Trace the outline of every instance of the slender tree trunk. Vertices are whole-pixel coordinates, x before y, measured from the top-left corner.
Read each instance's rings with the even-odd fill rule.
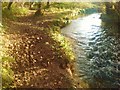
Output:
[[[51,7],[50,6],[50,4],[49,0],[47,2],[47,8]]]
[[[11,6],[13,2],[13,0],[10,0],[10,1],[7,8],[10,10],[11,8]]]
[[[29,2],[29,9],[32,10],[33,8],[33,6],[35,2]]]
[[[25,2],[22,2],[21,5],[22,8],[24,8],[24,6]]]
[[[116,2],[115,7],[116,11],[120,14],[120,1],[118,2]]]
[[[111,3],[107,2],[105,3],[106,7],[106,14],[111,14],[111,11],[112,7]]]
[[[39,2],[38,5],[38,9],[35,13],[35,16],[39,16],[42,15],[41,6],[41,2]]]

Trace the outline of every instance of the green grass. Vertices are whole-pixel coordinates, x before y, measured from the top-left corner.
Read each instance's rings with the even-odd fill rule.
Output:
[[[14,59],[10,56],[7,54],[8,48],[7,49],[5,45],[8,40],[5,38],[5,33],[4,35],[5,29],[6,28],[0,27],[1,30],[0,35],[1,40],[0,41],[0,62],[2,62],[1,67],[2,67],[1,70],[0,74],[2,75],[2,88],[5,89],[3,88],[7,88],[11,87],[13,79],[13,72],[10,66],[10,63],[14,61]]]
[[[60,34],[62,33],[58,32],[60,30],[53,31],[52,29],[50,32],[52,38],[58,43],[59,43],[59,45],[57,49],[58,49],[58,52],[61,52],[62,50],[62,54],[63,52],[66,57],[68,61],[69,60],[71,62],[75,60],[75,56],[73,51],[72,48],[71,44],[67,38],[64,36]],[[59,29],[59,28],[58,27],[58,29]]]
[[[13,77],[14,73],[11,68],[9,64],[15,60],[11,57],[9,56],[7,56],[6,55],[2,57],[2,64],[3,62],[2,67],[2,88],[8,88],[12,86],[12,83],[14,79]]]

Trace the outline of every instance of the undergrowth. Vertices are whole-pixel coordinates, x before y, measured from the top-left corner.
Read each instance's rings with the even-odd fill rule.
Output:
[[[69,60],[71,62],[75,60],[75,56],[73,51],[72,48],[72,47],[68,39],[59,32],[59,30],[53,31],[54,30],[50,30],[50,34],[53,39],[58,43],[59,43],[59,45],[57,49],[58,52],[62,52],[66,57],[68,61]],[[59,29],[59,28],[58,27],[58,29]]]
[[[6,8],[8,7],[3,7],[2,10],[2,18],[5,18],[14,20],[18,17],[16,16],[24,16],[28,14],[28,10],[29,9],[25,8],[16,7],[14,4],[9,11],[9,9]]]
[[[13,79],[13,74],[14,74],[10,66],[10,62],[11,64],[14,60],[13,57],[9,56],[8,52],[7,54],[8,49],[7,46],[9,42],[9,40],[6,36],[5,33],[5,29],[2,25],[0,28],[1,29],[0,36],[1,40],[0,41],[0,58],[1,62],[0,60],[1,63],[2,61],[1,68],[2,66],[0,74],[2,75],[2,88],[4,89],[5,88],[9,88],[12,84],[12,82],[14,78]]]

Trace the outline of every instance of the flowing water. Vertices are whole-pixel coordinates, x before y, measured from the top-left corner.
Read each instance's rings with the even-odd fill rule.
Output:
[[[75,40],[74,49],[77,56],[77,65],[79,69],[79,77],[86,82],[92,87],[102,87],[102,88],[106,87],[113,88],[120,87],[120,30],[117,25],[114,25],[114,23],[104,23],[100,18],[101,13],[95,13],[90,15],[82,17],[81,17],[75,20],[72,20],[72,23],[62,29],[62,33],[67,36]]]

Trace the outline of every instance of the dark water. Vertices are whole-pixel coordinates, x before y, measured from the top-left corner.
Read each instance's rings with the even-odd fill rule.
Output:
[[[101,13],[97,13],[93,14],[73,20],[71,24],[66,27],[62,29],[62,33],[66,35],[71,38],[73,38],[76,42],[74,46],[76,55],[77,55],[77,65],[79,69],[80,76],[80,80],[81,79],[85,81],[92,87],[100,87],[102,88],[107,87],[111,88],[115,87],[120,87],[120,30],[117,25],[116,25],[113,23],[104,23],[100,18]]]

